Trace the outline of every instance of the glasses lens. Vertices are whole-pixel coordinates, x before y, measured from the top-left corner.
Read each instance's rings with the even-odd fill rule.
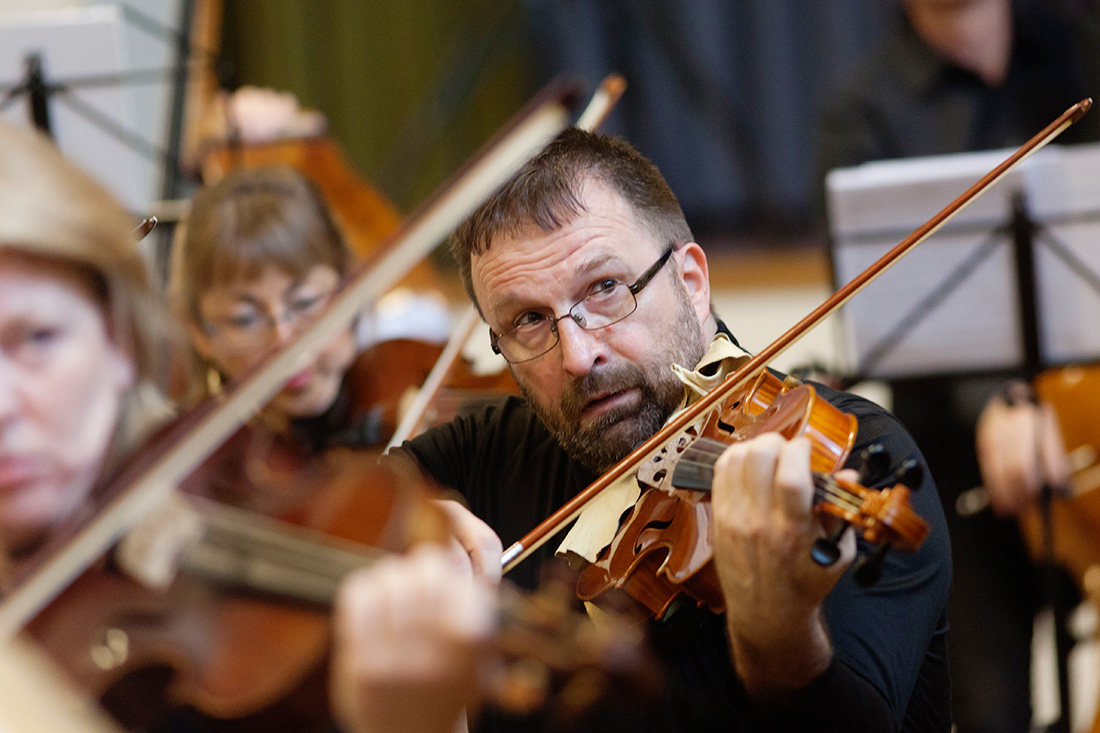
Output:
[[[514,363],[530,360],[550,350],[557,343],[557,331],[551,320],[547,318],[536,323],[515,328],[501,335],[497,341],[498,348],[507,361]]]
[[[570,315],[580,327],[589,330],[600,329],[624,319],[635,311],[637,307],[635,296],[625,284],[617,283],[610,287],[592,294],[571,308]]]

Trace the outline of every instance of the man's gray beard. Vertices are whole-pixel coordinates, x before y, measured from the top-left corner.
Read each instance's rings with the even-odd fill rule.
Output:
[[[689,369],[695,367],[706,349],[697,318],[685,291],[681,291],[677,308],[677,321],[685,327],[673,329],[664,348],[654,351],[645,363],[629,363],[596,367],[583,377],[570,381],[566,386],[559,405],[553,411],[540,404],[524,383],[519,385],[529,405],[570,457],[594,473],[603,473],[660,429],[682,401],[684,387],[670,367],[676,362]],[[642,398],[639,405],[611,409],[586,424],[581,423],[580,413],[594,395],[636,388],[640,390]]]

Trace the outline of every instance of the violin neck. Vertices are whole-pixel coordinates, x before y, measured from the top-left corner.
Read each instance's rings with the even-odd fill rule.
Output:
[[[228,507],[220,507],[208,514],[202,539],[183,554],[181,567],[188,572],[220,585],[309,604],[331,606],[341,580],[354,569],[368,565],[386,553],[379,550],[307,528],[293,525]]]
[[[711,438],[699,437],[686,449],[676,464],[672,482],[676,488],[688,490],[710,491],[713,480],[713,465],[730,444]],[[851,498],[850,493],[840,486],[830,474],[813,471],[812,475],[815,488],[815,504],[825,501],[840,502],[858,508],[858,498]]]
[[[175,558],[174,569],[221,588],[314,606],[330,607],[341,580],[354,569],[368,565],[386,552],[314,530],[215,502],[189,497],[187,505],[197,519],[197,532],[163,542],[176,544],[159,552]],[[135,553],[115,552],[116,561],[125,573],[147,585],[166,586],[176,575],[162,575],[156,567],[145,567]]]

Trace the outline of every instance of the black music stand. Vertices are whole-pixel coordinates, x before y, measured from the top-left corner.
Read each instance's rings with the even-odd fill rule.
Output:
[[[1100,144],[1061,148],[1051,146],[1032,157],[841,310],[847,374],[863,378],[904,378],[917,376],[1014,373],[1029,377],[1050,365],[1100,358],[1100,332],[1088,327],[1100,320]],[[831,172],[828,178],[831,257],[836,283],[844,283],[1009,154],[1011,150],[874,163]]]
[[[913,268],[903,262],[847,305],[841,315],[848,342],[849,380],[935,376],[956,377],[1014,375],[1030,380],[1049,365],[1095,358],[1100,352],[1100,334],[1072,327],[1072,323],[1095,324],[1100,311],[1100,144],[1043,150],[983,197],[975,211],[966,210],[925,244]],[[886,222],[902,221],[914,227],[939,208],[930,200],[941,195],[946,203],[1012,151],[875,163],[831,173],[828,182],[834,279],[844,282],[910,231],[885,227]],[[1074,640],[1068,630],[1069,614],[1054,553],[1050,508],[1051,489],[1044,489],[1041,505],[1044,531],[1043,596],[1053,616],[1060,714],[1047,730],[1069,731],[1070,706],[1068,658]]]
[[[25,104],[30,123],[51,137],[58,138],[63,149],[103,181],[120,199],[136,210],[144,210],[151,196],[136,181],[132,152],[156,165],[163,199],[178,198],[183,178],[179,162],[188,62],[196,50],[191,48],[189,39],[193,0],[179,0],[179,29],[169,28],[141,10],[121,2],[116,8],[88,8],[62,13],[45,12],[16,16],[11,26],[0,26],[6,48],[0,54],[0,75],[15,72],[20,60],[21,76],[15,83],[0,84],[0,114],[11,120],[17,105]],[[161,144],[135,128],[132,110],[150,105],[145,98],[130,100],[117,94],[120,89],[169,82],[167,125]],[[125,70],[118,35],[125,26],[170,45],[174,63],[166,69]]]

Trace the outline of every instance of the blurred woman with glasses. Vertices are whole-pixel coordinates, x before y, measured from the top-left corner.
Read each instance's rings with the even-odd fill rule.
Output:
[[[285,165],[238,170],[196,194],[184,229],[174,246],[169,289],[175,312],[186,327],[193,347],[185,400],[191,402],[220,393],[224,384],[236,381],[293,338],[323,312],[351,266],[352,256],[318,189],[305,175]],[[256,419],[217,451],[187,487],[237,505],[279,515],[289,494],[296,501],[300,464],[338,442],[360,448],[372,442],[356,424],[364,416],[352,396],[348,375],[357,354],[352,325],[284,384]]]
[[[275,166],[238,171],[196,194],[183,236],[173,251],[171,289],[176,310],[187,327],[195,350],[190,399],[219,390],[222,382],[239,378],[271,352],[289,341],[325,307],[352,263],[349,251],[317,189],[306,177],[289,167]],[[333,407],[345,374],[355,355],[354,337],[350,329],[321,352],[316,361],[291,378],[270,406],[291,420],[318,417]]]
[[[295,336],[322,313],[351,267],[351,254],[318,189],[304,175],[289,167],[271,166],[237,171],[195,195],[185,231],[174,252],[170,287],[175,309],[187,326],[193,347],[189,393],[192,401],[217,392],[223,382],[238,379]],[[357,355],[353,327],[349,327],[290,379],[255,420],[223,445],[189,481],[186,488],[232,504],[273,515],[300,515],[316,490],[308,480],[313,459],[336,447],[369,448],[388,438],[381,427],[377,401],[378,368],[370,353]],[[440,502],[454,523],[457,537],[478,570],[499,578],[500,543],[493,532],[454,502]]]

